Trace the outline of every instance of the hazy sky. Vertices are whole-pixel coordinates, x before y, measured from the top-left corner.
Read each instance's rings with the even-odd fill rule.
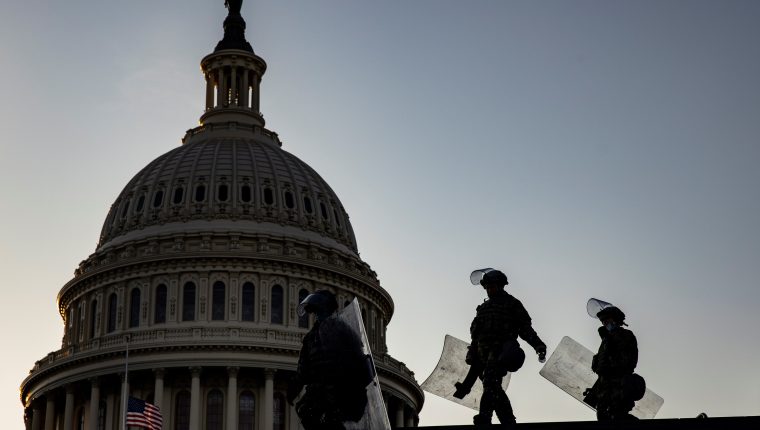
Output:
[[[397,306],[387,334],[390,353],[414,371],[420,384],[436,365],[445,333],[469,340],[468,326],[485,293],[467,282],[471,269],[489,266],[503,269],[512,280],[508,290],[523,301],[550,352],[565,334],[593,349],[598,347],[597,324],[584,312],[587,298],[597,297],[620,305],[640,343],[639,372],[665,401],[658,417],[760,415],[760,311],[760,1],[719,1],[295,0],[246,0],[242,8],[253,49],[268,62],[260,102],[269,128],[279,133],[286,149],[314,167],[335,190],[351,217],[362,258],[372,266]],[[0,378],[0,421],[6,429],[23,430],[18,386],[36,360],[59,348],[64,327],[54,300],[80,261],[93,252],[106,212],[128,180],[153,159],[178,146],[185,130],[196,126],[204,104],[204,84],[198,63],[222,37],[223,0],[106,1],[82,0],[3,3],[0,18],[0,264],[4,310],[0,315],[5,351]],[[532,354],[513,379],[508,391],[519,422],[594,419],[591,411],[537,375],[540,365]],[[472,411],[427,394],[421,425],[471,423]]]

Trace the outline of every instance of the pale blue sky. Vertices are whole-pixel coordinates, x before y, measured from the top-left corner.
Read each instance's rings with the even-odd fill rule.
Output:
[[[536,329],[551,349],[567,334],[594,350],[597,346],[596,323],[585,314],[585,301],[593,295],[621,306],[640,342],[639,371],[666,401],[658,417],[759,415],[760,241],[760,3],[751,1],[619,1],[393,0],[378,2],[347,0],[246,0],[243,7],[248,39],[269,66],[262,85],[262,109],[269,128],[279,133],[286,149],[311,165],[332,185],[351,217],[362,258],[374,268],[397,306],[387,337],[391,355],[407,363],[421,383],[435,366],[446,332],[467,340],[469,323],[484,292],[468,284],[469,271],[484,266],[500,267],[511,277],[510,291],[528,307]],[[185,130],[195,126],[203,106],[204,85],[198,64],[222,36],[223,0],[129,1],[5,2],[0,20],[0,212],[0,268],[6,307],[0,318],[7,350],[0,381],[0,420],[10,429],[23,429],[17,387],[36,360],[59,348],[63,329],[55,301],[57,292],[94,248],[107,210],[127,181],[151,160],[177,146]],[[539,364],[531,357],[507,390],[520,422],[593,419],[592,412],[538,376]],[[473,412],[427,394],[422,425],[469,423]]]

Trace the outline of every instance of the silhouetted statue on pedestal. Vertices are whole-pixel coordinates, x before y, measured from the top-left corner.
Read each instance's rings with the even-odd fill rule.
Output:
[[[231,49],[244,50],[244,51],[253,52],[252,47],[246,39],[244,35],[246,24],[240,13],[242,5],[242,0],[225,0],[225,6],[229,10],[228,15],[225,19],[223,24],[224,30],[224,37],[216,46],[215,51]]]
[[[229,12],[232,16],[232,14],[236,15],[240,15],[240,12],[242,4],[242,0],[225,0],[225,5],[229,10]]]

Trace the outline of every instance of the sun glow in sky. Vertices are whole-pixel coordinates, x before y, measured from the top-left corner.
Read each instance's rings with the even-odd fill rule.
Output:
[[[486,294],[468,283],[471,269],[499,267],[510,277],[509,291],[523,301],[550,352],[566,334],[593,350],[598,346],[597,323],[584,312],[589,296],[620,305],[640,343],[639,372],[665,401],[658,417],[760,415],[760,374],[757,369],[760,290],[760,43],[760,3],[753,1],[563,1],[431,0],[368,2],[348,0],[246,0],[241,11],[248,24],[247,38],[269,66],[263,79],[261,106],[269,129],[278,132],[284,148],[312,166],[333,187],[351,217],[362,258],[371,265],[396,304],[388,332],[389,352],[415,372],[420,384],[434,368],[446,333],[466,340],[474,310]],[[0,268],[5,308],[0,314],[5,350],[0,387],[0,420],[7,429],[24,429],[18,387],[36,361],[59,348],[64,328],[54,299],[79,262],[93,252],[108,209],[130,178],[153,159],[179,145],[185,130],[196,126],[204,105],[204,82],[197,65],[222,37],[223,1],[180,0],[115,2],[49,1],[7,3],[0,15],[0,214]],[[593,419],[592,412],[538,376],[540,365],[529,351],[525,366],[513,377],[508,391],[519,422]],[[420,425],[470,424],[472,411],[427,394]]]

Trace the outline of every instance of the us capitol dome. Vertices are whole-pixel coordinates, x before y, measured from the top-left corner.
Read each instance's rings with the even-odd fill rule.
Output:
[[[335,192],[309,165],[282,149],[277,133],[267,129],[259,108],[260,83],[267,66],[244,38],[245,22],[233,6],[224,22],[224,37],[200,65],[206,82],[205,107],[199,126],[186,132],[182,145],[155,159],[134,176],[115,199],[104,222],[97,249],[75,269],[74,277],[62,287],[56,300],[65,326],[61,348],[38,360],[20,387],[27,430],[121,430],[124,391],[160,407],[165,430],[264,430],[297,429],[301,426],[294,410],[285,400],[287,384],[295,370],[302,339],[314,320],[297,317],[296,305],[311,292],[323,288],[335,292],[341,305],[357,297],[375,361],[390,422],[394,427],[415,426],[425,397],[410,370],[387,353],[386,329],[395,308],[390,294],[380,286],[376,273],[360,257],[348,214]],[[127,351],[129,367],[124,378]]]

